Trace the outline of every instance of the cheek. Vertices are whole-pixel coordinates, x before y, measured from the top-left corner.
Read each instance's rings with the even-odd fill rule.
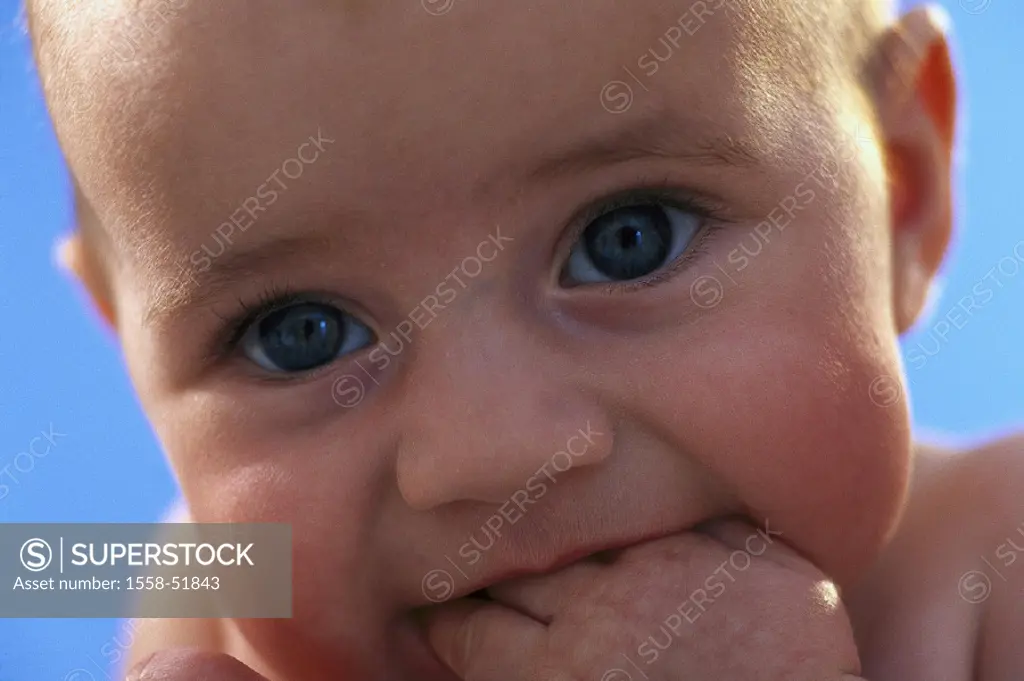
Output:
[[[305,660],[345,657],[348,669],[362,656],[358,651],[380,645],[380,641],[369,639],[385,628],[386,608],[374,607],[387,597],[379,592],[380,580],[373,563],[375,535],[374,514],[382,475],[379,461],[366,453],[379,451],[379,444],[366,439],[364,433],[350,427],[343,436],[315,428],[286,430],[286,434],[272,432],[255,415],[240,413],[237,407],[214,398],[199,401],[179,400],[184,406],[160,410],[161,420],[154,420],[196,521],[242,523],[289,522],[292,534],[293,616],[287,620],[253,620],[242,625],[250,642],[274,642],[268,650],[301,650]],[[357,650],[338,650],[338,641],[353,641]],[[344,613],[360,613],[358,619]]]
[[[899,376],[897,360],[859,351],[857,347],[824,344],[822,337],[791,330],[772,339],[777,352],[767,355],[764,347],[738,347],[738,355],[750,358],[759,356],[773,365],[771,370],[757,375],[754,370],[729,376],[733,414],[740,415],[728,436],[705,443],[714,454],[708,464],[714,467],[733,489],[752,514],[769,522],[787,541],[840,581],[853,578],[874,559],[893,527],[904,498],[908,474],[910,433],[906,404],[892,376]]]
[[[897,357],[851,339],[825,337],[816,329],[801,327],[796,319],[782,323],[778,317],[761,324],[752,316],[750,331],[739,340],[696,349],[676,366],[701,366],[684,378],[664,370],[639,400],[647,405],[648,419],[672,433],[677,449],[710,471],[745,510],[783,533],[783,539],[841,583],[853,578],[875,558],[893,528],[905,495],[910,455],[910,429],[906,401],[895,377],[901,376]]]

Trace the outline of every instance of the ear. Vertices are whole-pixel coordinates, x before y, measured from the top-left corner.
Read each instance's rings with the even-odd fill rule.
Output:
[[[91,250],[85,242],[80,228],[59,243],[57,256],[61,266],[75,276],[85,289],[104,322],[112,330],[116,330],[116,316],[108,278],[95,252]]]
[[[901,334],[912,326],[927,303],[929,292],[949,245],[952,228],[952,176],[957,107],[956,83],[948,39],[949,19],[945,11],[935,7],[918,7],[904,16],[884,34],[869,73],[885,155],[889,186],[893,255],[893,285],[895,324]]]

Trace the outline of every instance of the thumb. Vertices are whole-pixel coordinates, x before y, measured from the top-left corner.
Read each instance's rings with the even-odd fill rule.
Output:
[[[134,667],[128,675],[125,681],[267,681],[267,679],[231,656],[194,649],[174,649],[156,653],[147,658]]]

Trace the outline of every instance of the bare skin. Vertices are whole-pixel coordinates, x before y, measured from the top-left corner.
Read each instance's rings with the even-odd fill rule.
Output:
[[[838,14],[804,26],[779,1],[702,11],[681,40],[662,42],[681,9],[662,0],[633,3],[463,3],[436,17],[415,2],[278,4],[247,0],[244,11],[231,3],[185,3],[136,50],[132,68],[105,68],[102,35],[115,35],[133,15],[115,6],[41,17],[53,40],[40,44],[40,65],[61,143],[104,236],[72,241],[67,255],[119,335],[132,379],[180,480],[193,519],[203,522],[289,521],[295,538],[294,619],[162,624],[141,635],[135,660],[163,647],[194,646],[236,657],[159,658],[145,673],[160,679],[426,679],[479,681],[602,676],[606,664],[593,650],[636,645],[665,618],[647,604],[678,603],[732,544],[697,532],[709,522],[744,517],[746,532],[765,524],[784,533],[771,558],[700,620],[708,633],[671,649],[674,661],[652,679],[715,678],[737,670],[759,679],[1010,679],[1021,658],[1008,639],[1020,622],[1011,592],[974,606],[959,595],[957,578],[1019,524],[1013,482],[1024,479],[1013,442],[954,459],[913,450],[897,340],[919,315],[949,239],[955,86],[942,25],[921,9],[880,32],[862,74],[818,51],[838,38],[807,33],[835,25],[845,3],[815,3]],[[355,316],[382,344],[396,347],[395,329],[415,329],[399,351],[363,345],[297,377],[270,370],[223,322],[283,288]],[[573,267],[579,232],[626,190],[643,193],[629,205],[668,204],[700,227],[664,268],[636,282],[586,283]],[[455,555],[466,560],[467,575],[443,605],[434,606],[423,580]],[[463,550],[509,502],[522,516],[470,565]],[[626,107],[617,80],[653,45],[665,58]],[[729,644],[731,621],[750,621],[779,639],[770,649]],[[586,443],[549,477],[543,499],[526,491],[576,433],[586,430]],[[545,613],[520,576],[582,594]],[[289,174],[271,206],[260,190],[279,169]],[[567,620],[579,649],[552,644]],[[74,49],[75,63],[60,69],[60,41]],[[822,597],[825,575],[845,600]],[[465,598],[487,587],[494,603]],[[238,257],[266,247],[242,270]],[[88,107],[67,93],[89,92]]]
[[[917,450],[914,491],[897,534],[864,579],[841,595],[854,629],[862,677],[870,681],[896,681],[900,679],[1013,679],[1017,670],[1016,631],[1021,617],[1014,601],[1024,585],[1024,576],[993,555],[1007,540],[1023,546],[1018,530],[1022,525],[1016,499],[1024,438],[1013,438],[973,450],[920,446]],[[181,660],[195,659],[196,668],[210,669],[210,677],[226,681],[257,681],[261,676],[249,669],[223,661],[214,652],[255,663],[259,658],[228,621],[144,620],[128,666],[131,667],[158,652],[172,650],[155,670],[166,669],[168,681],[198,678]],[[762,600],[767,607],[756,625],[760,631],[781,623],[778,605],[792,602],[781,593],[777,575],[762,581],[745,572],[740,584],[752,588],[736,599],[720,600],[704,607],[728,619],[731,607],[743,615]],[[510,645],[510,633],[522,630],[523,624],[503,622],[484,627],[489,634],[471,655],[454,662],[465,669],[497,659],[530,659],[529,636],[521,647]],[[704,617],[699,603],[693,604],[692,585],[681,595],[657,594],[663,605],[647,621],[634,617],[634,625],[667,641],[665,618],[679,612],[674,606],[688,602],[683,612],[715,633],[712,639],[717,642],[729,640]],[[576,567],[551,575],[553,592],[572,592],[575,583],[610,582],[595,565],[588,573]],[[616,653],[626,653],[651,677],[666,668],[666,658],[660,655],[653,670],[644,663],[650,658],[637,653],[638,643],[624,636],[620,645],[609,646]],[[986,582],[964,578],[986,569],[982,557],[988,557],[1008,580],[989,574],[992,592],[983,591]],[[694,581],[690,565],[675,565],[674,576],[690,574],[691,580],[700,584],[715,568],[707,565]],[[684,657],[693,650],[673,639],[670,652]],[[715,674],[697,675],[681,665],[687,676],[665,676],[664,678],[717,678]],[[522,596],[496,593],[521,608]],[[797,679],[790,667],[776,678]],[[466,606],[459,602],[455,618],[464,616]],[[993,493],[979,504],[980,488]],[[551,623],[559,614],[548,614],[538,620]],[[610,664],[589,678],[602,678]],[[449,649],[454,645],[450,639],[438,644]],[[820,636],[821,620],[811,629]],[[780,645],[769,659],[779,660]],[[682,537],[659,542],[693,541]],[[749,659],[749,646],[743,646],[744,658]],[[183,511],[175,521],[188,521]],[[744,540],[753,534],[749,529],[741,535]],[[614,580],[612,583],[629,584],[631,580]],[[612,661],[621,667],[622,660],[613,656]],[[686,618],[677,627],[689,627]],[[504,588],[514,592],[516,584]]]

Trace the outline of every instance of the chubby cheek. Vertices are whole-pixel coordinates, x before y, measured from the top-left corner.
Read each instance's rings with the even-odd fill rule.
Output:
[[[378,635],[386,628],[387,609],[379,606],[387,595],[380,593],[379,566],[373,565],[374,507],[379,463],[365,453],[378,450],[350,427],[343,437],[324,428],[288,429],[284,435],[237,409],[237,396],[211,394],[191,400],[166,400],[181,405],[157,410],[162,417],[155,422],[195,520],[202,522],[289,522],[292,531],[293,617],[286,620],[246,620],[236,623],[252,647],[272,657],[264,660],[268,667],[298,669],[327,665],[356,670],[368,663],[365,653],[384,646]]]
[[[759,343],[736,347],[737,355],[748,358],[735,366],[761,362],[774,367],[768,372],[748,371],[722,378],[730,383],[733,415],[743,415],[706,442],[707,464],[717,471],[750,512],[784,534],[783,538],[842,584],[854,579],[872,562],[891,533],[904,499],[910,452],[910,432],[905,401],[894,377],[899,376],[897,360],[860,352],[843,338],[827,339],[795,329],[763,335]],[[711,422],[729,417],[728,410],[704,415]]]
[[[737,506],[763,522],[842,585],[854,580],[875,558],[891,532],[904,499],[910,458],[910,431],[907,405],[899,383],[900,369],[897,355],[804,325],[796,318],[783,320],[766,312],[763,324],[753,315],[744,334],[719,335],[710,325],[710,337],[730,340],[691,347],[682,357],[677,348],[673,365],[690,367],[685,377],[662,369],[641,394],[634,395],[637,404],[645,404],[646,418],[670,434],[680,455],[690,457],[721,482]]]

